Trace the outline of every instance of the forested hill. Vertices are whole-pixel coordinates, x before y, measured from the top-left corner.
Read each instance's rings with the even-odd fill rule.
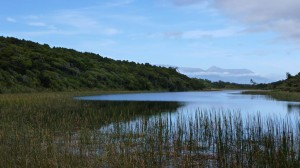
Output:
[[[190,78],[177,72],[175,68],[167,68],[155,66],[148,64],[139,64],[134,62],[122,61],[118,61],[95,54],[91,53],[84,53],[69,49],[53,47],[53,49],[46,44],[42,45],[34,42],[8,37],[0,37],[0,93],[13,92],[25,92],[30,91],[53,90],[57,91],[96,88],[106,90],[167,90],[171,91],[192,90],[199,90],[205,88],[204,81]]]
[[[269,84],[269,87],[271,87],[271,89],[278,90],[294,92],[300,92],[300,73],[296,74],[298,75],[293,76],[288,73],[287,74],[287,78],[284,80],[283,80]]]

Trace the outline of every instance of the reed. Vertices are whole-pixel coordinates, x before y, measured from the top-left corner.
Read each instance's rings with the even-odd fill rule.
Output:
[[[227,110],[199,109],[184,115],[180,113],[170,113],[181,106],[177,103],[153,103],[129,102],[115,103],[111,102],[99,103],[74,100],[73,96],[80,93],[36,93],[28,94],[0,95],[0,165],[4,167],[300,167],[300,120],[286,118],[262,117],[259,113],[243,117],[240,112]]]

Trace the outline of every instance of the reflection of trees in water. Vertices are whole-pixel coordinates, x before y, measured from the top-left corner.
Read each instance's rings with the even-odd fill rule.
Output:
[[[98,128],[104,125],[109,124],[115,122],[122,122],[126,121],[133,120],[138,117],[148,117],[159,114],[165,112],[174,112],[180,107],[184,104],[177,102],[154,102],[132,101],[81,101],[82,106],[85,107],[85,111],[87,111],[91,114],[82,114],[81,118],[89,120],[89,127]],[[92,115],[94,117],[88,117]]]
[[[277,100],[271,96],[267,95],[250,95],[250,99],[252,100],[257,99],[270,100]]]
[[[134,102],[101,101],[81,101],[73,101],[64,103],[51,104],[45,107],[32,108],[29,112],[25,113],[22,117],[24,121],[28,121],[32,127],[41,128],[55,132],[70,132],[78,130],[84,128],[90,130],[96,130],[106,125],[116,122],[123,122],[133,120],[139,117],[148,117],[159,114],[163,112],[175,112],[178,108],[182,106],[183,104],[176,102]],[[36,111],[36,114],[32,113]],[[39,108],[43,110],[39,110]]]
[[[300,104],[296,104],[288,103],[287,105],[287,109],[289,113],[299,113],[300,115]]]
[[[128,121],[132,121],[141,117],[146,121],[152,116],[160,114],[165,112],[170,113],[177,111],[179,107],[183,106],[183,104],[178,102],[143,102],[121,101],[79,101],[79,105],[72,109],[73,110],[68,109],[65,113],[66,116],[73,116],[68,118],[68,125],[74,123],[75,126],[72,126],[63,131],[58,128],[57,132],[62,133],[55,137],[55,143],[60,146],[60,150],[65,151],[69,153],[75,154],[79,154],[83,150],[80,148],[88,149],[99,154],[103,149],[99,149],[95,148],[93,143],[87,144],[83,147],[79,145],[81,145],[81,137],[86,134],[90,138],[92,137],[97,140],[97,144],[101,143],[103,136],[99,129],[112,124],[118,123],[123,123]],[[55,118],[56,122],[60,123],[66,121],[62,118]],[[101,144],[105,144],[108,142],[104,142]],[[67,134],[64,132],[70,132]],[[66,138],[69,141],[65,141]],[[91,133],[95,133],[94,135]]]

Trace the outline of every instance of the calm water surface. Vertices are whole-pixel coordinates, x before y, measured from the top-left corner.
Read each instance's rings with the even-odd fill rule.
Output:
[[[99,108],[104,107],[113,109],[112,112],[116,114],[125,113],[129,112],[130,116],[119,121],[116,128],[113,122],[100,128],[100,130],[106,131],[108,130],[114,132],[120,125],[124,128],[130,128],[145,122],[146,121],[155,121],[158,119],[163,119],[169,122],[168,124],[172,125],[172,129],[177,129],[174,123],[181,122],[197,122],[197,116],[199,111],[206,113],[212,112],[212,114],[231,114],[236,113],[240,114],[243,120],[247,121],[249,117],[257,116],[257,114],[266,119],[270,117],[273,119],[287,119],[292,125],[298,122],[300,118],[300,102],[279,101],[263,95],[248,95],[240,94],[242,91],[232,90],[226,91],[213,91],[191,92],[172,92],[150,93],[118,94],[92,96],[78,97],[76,99],[87,101],[97,104]]]
[[[276,116],[281,117],[292,116],[300,116],[300,102],[279,101],[263,95],[244,95],[239,93],[242,91],[230,90],[228,91],[213,91],[191,92],[171,92],[149,93],[120,94],[102,95],[95,96],[77,97],[77,99],[84,100],[111,102],[117,103],[120,102],[130,102],[137,103],[141,106],[143,103],[156,102],[161,104],[165,102],[176,102],[180,103],[176,110],[172,111],[174,115],[177,113],[191,113],[197,110],[203,110],[228,111],[240,112],[243,116],[247,116],[249,114],[254,114],[259,113],[263,116]],[[152,110],[150,105],[145,106],[145,110]]]

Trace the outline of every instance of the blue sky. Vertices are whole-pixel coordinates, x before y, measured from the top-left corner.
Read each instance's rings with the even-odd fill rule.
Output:
[[[254,0],[250,1],[246,0],[100,0],[87,0],[83,1],[75,0],[70,1],[48,0],[11,0],[2,2],[0,8],[0,36],[10,36],[30,40],[55,46],[71,48],[81,51],[93,52],[114,59],[135,61],[142,63],[148,62],[152,64],[171,65],[183,67],[208,68],[213,65],[225,68],[247,68],[262,76],[274,79],[285,78],[286,71],[292,74],[300,73],[300,11],[300,0]]]

